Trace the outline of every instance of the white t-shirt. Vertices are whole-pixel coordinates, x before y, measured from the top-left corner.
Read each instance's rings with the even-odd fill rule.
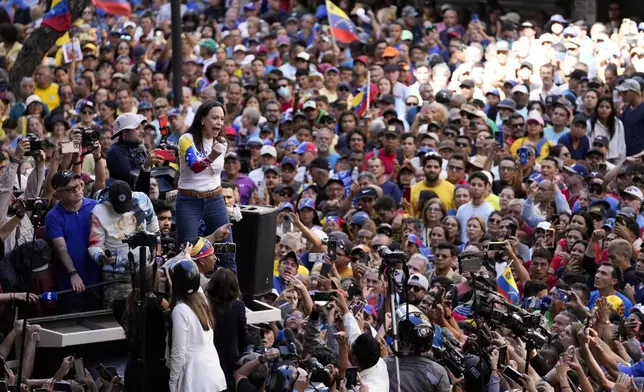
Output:
[[[467,223],[470,218],[474,216],[480,217],[486,224],[490,214],[494,211],[494,207],[488,202],[484,202],[477,206],[474,206],[471,201],[467,203],[458,208],[456,216],[460,223],[461,227],[461,241],[466,244],[469,240],[467,234]]]

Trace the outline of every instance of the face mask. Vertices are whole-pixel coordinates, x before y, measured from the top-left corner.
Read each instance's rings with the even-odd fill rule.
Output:
[[[288,87],[283,87],[285,86],[279,87],[277,92],[280,97],[285,98],[289,96],[289,91]]]

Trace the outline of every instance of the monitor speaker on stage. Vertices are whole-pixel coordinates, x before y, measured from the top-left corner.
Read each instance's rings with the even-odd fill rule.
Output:
[[[241,205],[242,220],[232,225],[233,239],[237,246],[235,259],[237,266],[237,273],[241,292],[248,296],[261,296],[271,291],[276,241],[276,232],[278,209],[273,207]]]

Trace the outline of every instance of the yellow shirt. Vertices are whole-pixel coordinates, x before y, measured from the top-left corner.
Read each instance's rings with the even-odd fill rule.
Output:
[[[529,144],[536,148],[538,146],[533,143],[526,137],[523,137],[518,139],[511,145],[510,149],[513,156],[517,156],[519,147],[520,148],[525,144]],[[536,157],[539,162],[545,157],[549,155],[550,148],[555,145],[550,141],[545,141],[538,152],[539,156]]]
[[[342,272],[338,271],[341,277],[342,278],[353,277],[353,274],[351,266],[350,265]],[[312,272],[316,271],[320,272],[322,263],[318,263],[314,265],[312,269]]]
[[[498,196],[492,193],[491,193],[486,197],[485,201],[490,203],[494,208],[497,212],[498,211],[501,209],[500,206],[500,200]]]
[[[309,270],[304,266],[299,264],[298,269],[298,275],[309,276]],[[274,271],[273,275],[275,276],[279,276],[279,272],[278,270],[279,264],[279,260],[274,260]]]
[[[11,70],[16,60],[19,53],[23,46],[20,42],[15,42],[11,49],[7,51],[4,43],[0,43],[0,56],[5,57],[7,65],[7,70]]]
[[[446,180],[440,180],[440,183],[434,187],[427,187],[424,181],[417,183],[410,188],[410,201],[414,209],[416,208],[421,190],[422,191],[428,190],[433,191],[437,194],[439,198],[448,210],[453,208],[453,202],[455,186]],[[417,217],[421,212],[416,211],[412,214]]]
[[[54,109],[60,105],[60,99],[58,93],[59,86],[55,83],[51,83],[47,89],[41,89],[36,86],[34,93],[40,97],[42,101],[48,108],[50,113]]]

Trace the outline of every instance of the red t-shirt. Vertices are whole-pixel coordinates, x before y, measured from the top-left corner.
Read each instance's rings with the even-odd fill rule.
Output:
[[[397,154],[390,155],[386,155],[383,148],[378,150],[378,158],[382,161],[384,168],[384,172],[387,177],[393,172],[395,164],[394,162],[397,158]],[[365,159],[362,168],[363,171],[366,171],[367,169],[369,159],[375,157],[372,150],[365,155]]]

